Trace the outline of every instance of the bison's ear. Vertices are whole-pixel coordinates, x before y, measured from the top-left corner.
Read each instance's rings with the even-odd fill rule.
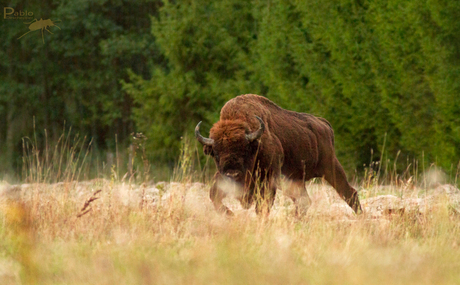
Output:
[[[205,155],[209,155],[213,156],[213,153],[212,146],[210,146],[204,145],[203,147],[203,151]]]

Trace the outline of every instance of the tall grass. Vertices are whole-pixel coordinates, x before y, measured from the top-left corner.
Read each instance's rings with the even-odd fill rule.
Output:
[[[39,149],[31,139],[24,139],[24,176],[27,182],[40,182],[14,186],[4,186],[0,207],[0,284],[348,284],[459,284],[458,256],[460,256],[460,216],[451,210],[452,202],[441,197],[429,211],[421,213],[410,212],[378,218],[346,215],[339,213],[325,215],[321,213],[296,218],[289,201],[278,195],[269,218],[256,217],[253,209],[246,211],[234,207],[236,215],[230,218],[217,214],[208,198],[210,166],[199,161],[198,150],[185,138],[181,157],[171,177],[171,183],[154,186],[155,171],[147,160],[142,141],[130,150],[132,167],[114,163],[109,174],[97,180],[77,182],[84,176],[91,153],[91,142],[77,136],[72,136],[70,131],[52,148]],[[420,188],[427,193],[428,185],[411,166],[406,173],[393,173],[389,164],[379,166],[375,164],[358,186],[363,198],[399,192],[401,196],[419,195]],[[320,193],[328,211],[334,199],[330,188],[319,180],[309,186]],[[384,188],[383,181],[391,183],[391,188]]]
[[[45,183],[61,181],[79,181],[83,169],[87,166],[85,163],[90,152],[92,141],[88,142],[86,137],[81,138],[78,134],[73,136],[70,128],[68,132],[61,135],[53,148],[48,145],[47,133],[45,129],[45,144],[43,149],[39,149],[36,137],[33,140],[28,137],[23,138],[23,165],[22,169],[23,173],[23,177],[26,182]]]
[[[145,142],[147,138],[140,133],[132,134],[130,146],[119,146],[115,136],[115,151],[100,151],[94,147],[92,140],[73,133],[71,128],[64,131],[56,142],[49,142],[46,130],[44,132],[44,141],[38,141],[35,134],[32,138],[26,136],[22,140],[23,151],[22,160],[22,170],[19,180],[28,183],[49,183],[79,181],[89,180],[97,178],[113,179],[117,181],[128,180],[134,183],[143,182],[155,179],[168,179],[173,171],[166,166],[150,164],[145,148]]]

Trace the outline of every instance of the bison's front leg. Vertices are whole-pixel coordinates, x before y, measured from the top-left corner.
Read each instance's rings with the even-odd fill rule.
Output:
[[[213,179],[213,183],[210,190],[210,198],[217,212],[222,213],[224,213],[230,216],[234,215],[232,211],[222,203],[222,200],[226,197],[226,193],[220,189],[220,186],[223,178],[221,174],[217,171]]]
[[[305,181],[303,179],[299,180],[288,181],[287,187],[283,190],[285,195],[291,198],[295,204],[296,210],[296,216],[304,216],[307,212],[311,204],[311,200],[306,189],[305,185]]]

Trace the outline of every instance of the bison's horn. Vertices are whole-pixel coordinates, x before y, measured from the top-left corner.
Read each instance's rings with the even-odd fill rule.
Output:
[[[200,125],[202,122],[200,121],[197,125],[195,129],[195,136],[198,141],[202,144],[204,145],[211,146],[213,145],[214,141],[213,139],[203,137],[200,133],[199,131]]]
[[[265,125],[263,121],[260,117],[256,116],[255,116],[259,121],[260,122],[260,126],[258,130],[250,134],[247,134],[246,137],[248,141],[253,141],[259,139],[262,135],[265,129]]]

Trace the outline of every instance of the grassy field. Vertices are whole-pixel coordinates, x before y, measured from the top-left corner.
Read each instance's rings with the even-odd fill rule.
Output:
[[[254,209],[244,210],[231,197],[223,201],[237,214],[231,218],[216,214],[208,197],[209,182],[200,183],[190,171],[191,159],[186,154],[169,182],[154,182],[147,164],[136,171],[145,175],[139,180],[118,176],[115,170],[109,177],[77,182],[87,154],[75,155],[71,152],[48,159],[45,151],[42,159],[34,149],[24,158],[26,183],[12,185],[0,181],[0,284],[455,284],[460,284],[460,191],[453,185],[429,184],[411,180],[414,176],[385,185],[375,183],[370,179],[357,183],[365,214],[356,217],[330,186],[319,180],[309,183],[308,190],[313,202],[306,216],[296,218],[292,201],[279,194],[268,218],[255,216]]]
[[[230,197],[226,202],[236,213],[236,217],[228,218],[215,213],[207,196],[207,185],[187,182],[137,185],[100,179],[86,182],[42,183],[15,185],[3,184],[0,230],[0,284],[460,284],[460,217],[456,209],[459,190],[451,186],[442,186],[429,190],[414,188],[389,196],[380,194],[395,194],[397,188],[377,187],[361,190],[370,198],[362,197],[366,215],[354,216],[328,185],[321,183],[310,184],[309,191],[314,201],[307,216],[300,218],[295,217],[292,203],[280,194],[269,218],[256,217],[254,210],[243,210]]]

